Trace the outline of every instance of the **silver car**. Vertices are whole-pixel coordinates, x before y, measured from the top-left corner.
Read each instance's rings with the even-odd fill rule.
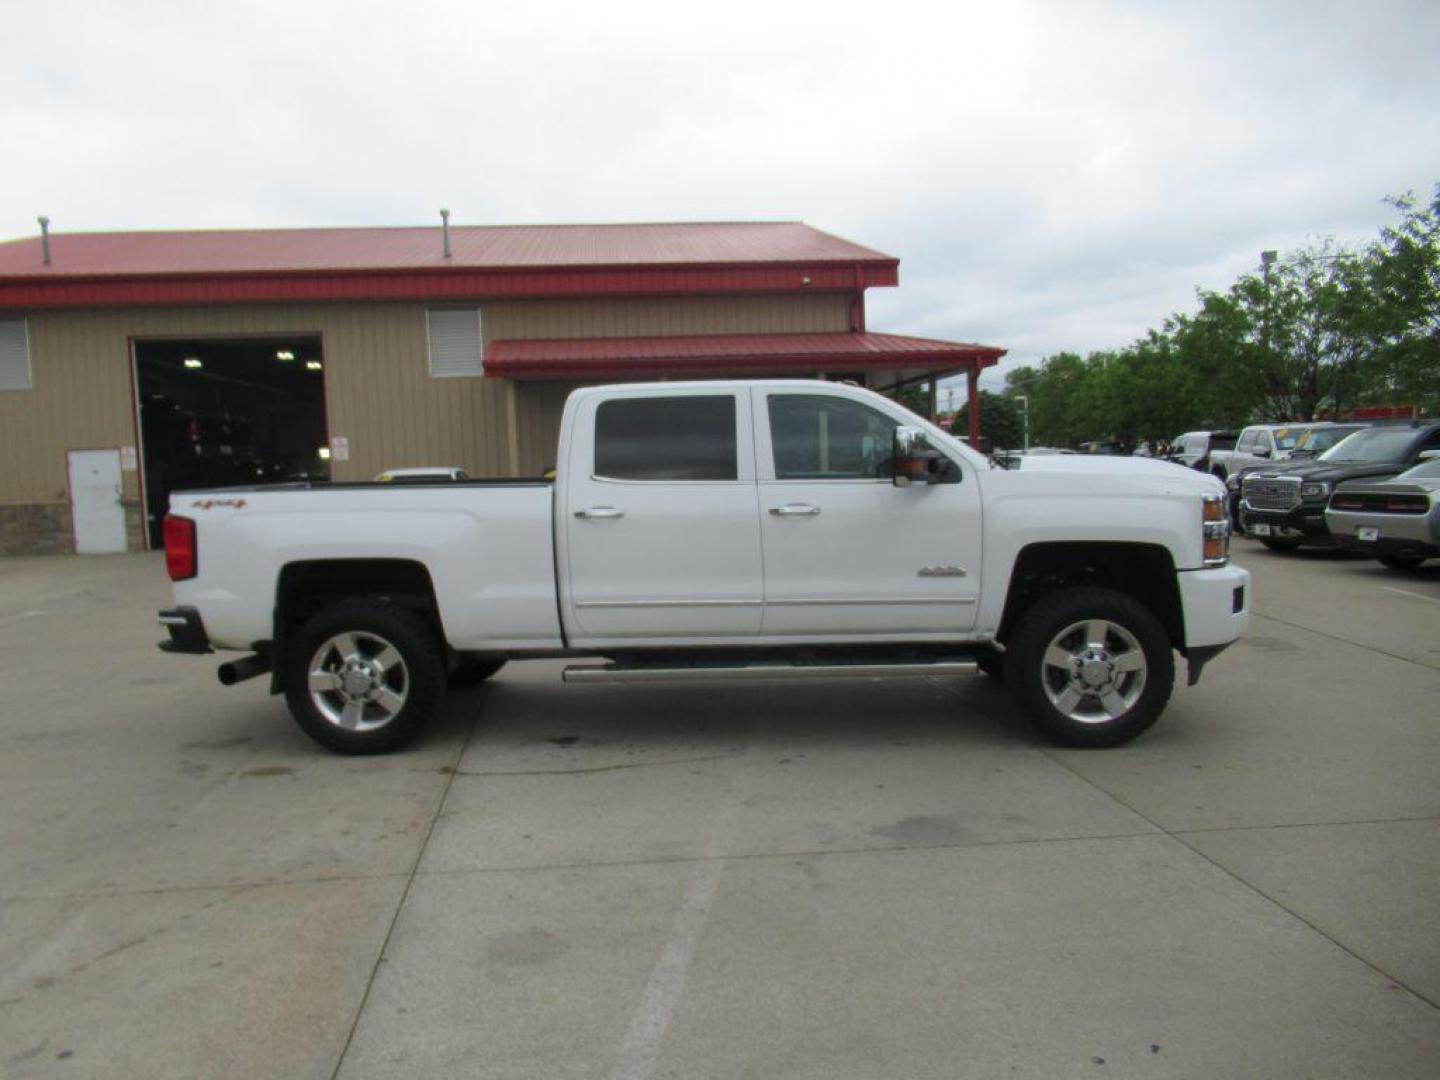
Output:
[[[1429,558],[1440,557],[1440,457],[1424,461],[1391,479],[1380,481],[1352,481],[1340,484],[1331,497],[1324,516],[1328,530],[1341,547],[1375,557],[1392,569],[1413,569]]]

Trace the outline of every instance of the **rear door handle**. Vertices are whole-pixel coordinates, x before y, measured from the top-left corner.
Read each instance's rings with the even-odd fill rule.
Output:
[[[607,506],[599,506],[581,510],[575,512],[575,518],[589,520],[622,518],[625,514],[622,510]]]
[[[769,513],[775,516],[783,517],[800,516],[814,516],[820,514],[820,508],[808,504],[798,503],[792,503],[770,508]]]

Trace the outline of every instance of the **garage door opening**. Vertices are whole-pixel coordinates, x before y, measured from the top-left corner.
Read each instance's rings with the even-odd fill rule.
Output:
[[[324,368],[320,336],[291,337],[137,340],[134,345],[149,541],[152,547],[162,546],[161,527],[172,490],[310,479],[330,478],[324,403]]]

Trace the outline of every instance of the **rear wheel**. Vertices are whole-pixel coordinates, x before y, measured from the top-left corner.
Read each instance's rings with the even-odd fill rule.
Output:
[[[1392,554],[1378,556],[1380,562],[1389,568],[1397,570],[1412,570],[1418,568],[1425,560],[1425,555],[1409,554]]]
[[[1080,747],[1113,747],[1137,737],[1157,720],[1173,688],[1174,660],[1167,634],[1156,618],[1136,600],[1115,590],[1079,586],[1057,592],[1038,600],[1021,618],[1006,648],[1006,682],[1019,705],[1042,731],[1062,744]]]
[[[289,644],[283,680],[287,702],[297,723],[314,741],[344,755],[383,753],[402,747],[419,733],[437,705],[445,688],[445,675],[437,643],[425,622],[413,613],[380,601],[348,600],[323,609],[310,619]]]

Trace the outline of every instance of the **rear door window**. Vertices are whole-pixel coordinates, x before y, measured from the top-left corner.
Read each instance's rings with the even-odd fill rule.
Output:
[[[735,481],[737,477],[736,402],[734,395],[692,395],[667,397],[653,396],[605,400],[597,408],[594,471],[597,478],[642,481]]]

